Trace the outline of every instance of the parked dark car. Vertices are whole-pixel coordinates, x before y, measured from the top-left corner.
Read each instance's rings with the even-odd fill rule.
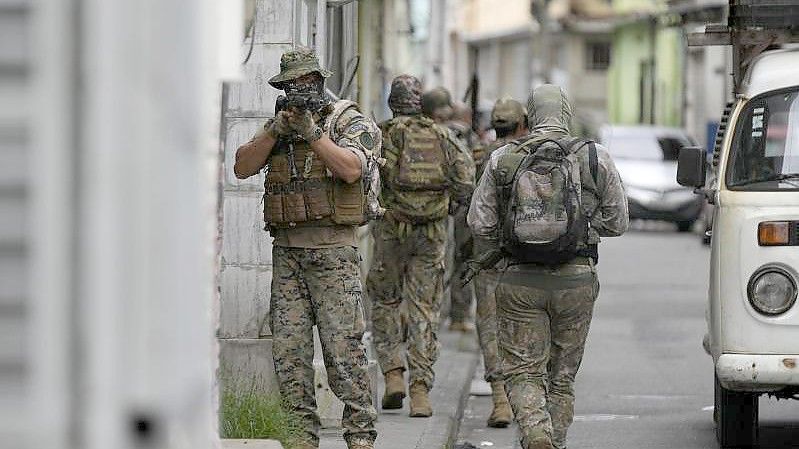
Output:
[[[615,126],[609,125],[601,128],[599,134],[600,142],[607,147],[617,167],[623,181],[629,204],[630,217],[634,219],[647,219],[668,221],[676,224],[680,232],[689,232],[702,212],[703,201],[701,196],[694,193],[692,189],[681,186],[676,181],[678,155],[682,147],[696,145],[692,138],[682,129],[650,126]]]

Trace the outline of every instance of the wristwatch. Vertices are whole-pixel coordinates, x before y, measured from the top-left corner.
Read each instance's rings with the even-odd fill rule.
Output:
[[[310,143],[318,140],[322,137],[323,133],[323,132],[321,128],[322,127],[316,126],[305,136],[304,135],[305,140]]]

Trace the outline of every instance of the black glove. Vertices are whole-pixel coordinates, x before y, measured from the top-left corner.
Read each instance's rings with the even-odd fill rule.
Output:
[[[471,260],[466,261],[464,269],[460,272],[459,278],[461,282],[461,287],[464,287],[470,283],[474,277],[482,271],[482,267],[479,261]]]

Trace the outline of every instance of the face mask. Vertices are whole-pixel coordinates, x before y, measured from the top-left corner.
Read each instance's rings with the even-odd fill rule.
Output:
[[[331,102],[325,91],[324,86],[324,79],[316,79],[309,82],[301,83],[296,80],[287,81],[283,86],[287,96],[289,105],[301,109],[307,109],[313,111],[318,111]]]

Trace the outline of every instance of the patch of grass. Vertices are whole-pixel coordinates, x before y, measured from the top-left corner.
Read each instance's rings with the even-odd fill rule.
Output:
[[[280,441],[287,448],[293,447],[303,439],[303,430],[297,415],[290,410],[278,395],[266,395],[250,389],[227,386],[222,389],[220,400],[220,433],[222,438],[237,439],[272,439]]]

